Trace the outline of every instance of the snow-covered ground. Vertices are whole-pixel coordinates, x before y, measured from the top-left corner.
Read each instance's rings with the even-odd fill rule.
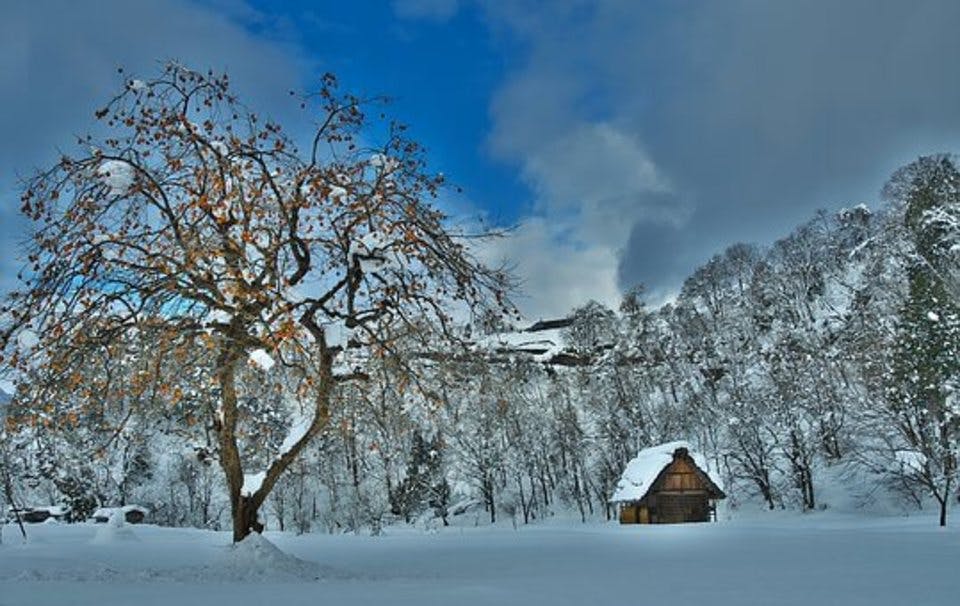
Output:
[[[773,515],[713,524],[621,527],[615,524],[549,523],[523,528],[452,528],[433,533],[392,527],[381,537],[265,534],[267,538],[231,549],[226,533],[138,526],[118,534],[92,525],[39,525],[30,527],[30,543],[22,545],[15,527],[6,525],[0,554],[0,606],[80,604],[149,606],[155,604],[251,605],[346,604],[408,605],[537,604],[611,604],[812,605],[956,604],[960,598],[960,532],[956,527],[940,530],[930,516],[875,518],[823,514]]]

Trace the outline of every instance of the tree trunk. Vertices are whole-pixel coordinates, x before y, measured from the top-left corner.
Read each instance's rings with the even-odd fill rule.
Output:
[[[15,518],[22,535],[23,542],[26,543],[27,539],[27,534],[24,527],[23,521],[20,514],[20,508],[15,504],[14,500],[12,484],[9,473],[4,468],[3,479],[3,483],[4,493],[7,501],[14,512]]]
[[[240,495],[236,502],[236,507],[233,517],[233,542],[239,542],[253,532],[262,533],[264,529],[263,524],[259,522],[258,515],[258,507],[255,500],[251,497]]]
[[[484,472],[484,476],[482,482],[482,492],[484,497],[485,505],[489,512],[491,525],[496,523],[496,508],[493,481],[488,472]]]
[[[806,470],[806,494],[807,508],[811,510],[815,509],[816,505],[812,476],[812,472],[809,467]]]
[[[544,511],[549,507],[550,503],[550,496],[548,488],[546,474],[544,470],[545,466],[541,464],[539,474],[539,478],[541,489],[542,494],[543,506]]]
[[[523,482],[521,474],[517,473],[516,478],[518,488],[522,513],[524,522],[525,525],[529,523],[529,506],[526,499]]]
[[[753,478],[761,493],[768,507],[772,512],[775,508],[775,505],[771,487],[764,471],[763,477],[755,477]]]
[[[239,417],[236,384],[237,369],[244,355],[242,348],[230,342],[223,344],[218,361],[217,373],[218,383],[221,389],[221,408],[214,424],[218,432],[220,451],[220,464],[226,477],[231,506],[234,542],[241,541],[252,532],[262,532],[264,527],[257,519],[258,511],[284,471],[296,460],[309,442],[326,427],[330,419],[330,402],[333,386],[333,354],[325,345],[322,329],[318,329],[317,336],[319,352],[318,366],[320,375],[314,417],[307,431],[286,451],[273,460],[266,471],[260,487],[251,495],[243,495],[244,475],[236,435]]]
[[[244,482],[242,465],[236,438],[236,430],[238,419],[238,400],[236,388],[236,378],[237,364],[243,351],[231,344],[227,344],[221,352],[218,362],[217,372],[221,395],[219,418],[215,419],[215,426],[218,430],[220,447],[220,464],[225,474],[231,505],[231,513],[233,525],[233,542],[241,542],[253,529],[252,522],[256,522],[256,508],[249,498],[241,494]]]

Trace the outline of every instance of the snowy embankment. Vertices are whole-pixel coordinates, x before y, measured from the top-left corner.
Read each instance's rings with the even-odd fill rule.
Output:
[[[427,534],[411,529],[389,529],[384,537],[309,535],[300,537],[270,533],[233,549],[226,533],[138,526],[132,529],[139,541],[94,542],[97,530],[93,525],[44,525],[31,527],[31,542],[22,546],[14,528],[7,525],[0,553],[0,601],[1,605],[92,604],[99,606],[169,604],[314,604],[321,603],[406,605],[661,603],[730,605],[909,604],[956,604],[960,583],[954,570],[960,558],[960,533],[956,528],[938,529],[932,517],[874,518],[818,514],[805,516],[771,516],[713,524],[654,526],[585,525],[552,523],[513,530],[501,528],[451,529]]]

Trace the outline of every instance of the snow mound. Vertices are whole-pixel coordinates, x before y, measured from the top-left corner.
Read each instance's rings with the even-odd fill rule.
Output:
[[[249,581],[316,581],[330,576],[330,572],[318,564],[297,558],[282,551],[259,533],[252,533],[240,542],[230,546],[220,560],[208,569],[210,576],[226,580]]]
[[[109,521],[104,525],[98,528],[96,533],[91,542],[94,544],[111,544],[121,542],[138,542],[140,539],[126,523],[124,519],[124,514],[120,509],[111,515]]]
[[[368,573],[342,569],[289,555],[259,534],[252,534],[240,543],[231,545],[225,532],[216,536],[209,532],[162,528],[148,525],[136,528],[138,537],[126,542],[132,535],[129,525],[113,522],[106,524],[65,524],[54,527],[36,527],[31,530],[29,543],[20,548],[19,541],[7,540],[0,548],[0,604],[7,605],[3,592],[10,582],[46,583],[143,584],[233,585],[254,584],[312,584],[322,582],[375,579]],[[13,539],[9,526],[5,538]],[[7,548],[16,544],[18,549]]]

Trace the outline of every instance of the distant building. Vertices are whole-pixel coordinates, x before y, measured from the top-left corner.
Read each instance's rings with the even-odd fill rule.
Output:
[[[716,502],[726,496],[720,487],[718,480],[710,475],[704,457],[690,450],[689,444],[678,441],[644,449],[627,465],[610,501],[619,505],[619,519],[622,524],[643,524],[705,522],[716,518]]]
[[[41,523],[53,520],[62,522],[69,521],[69,517],[71,510],[69,507],[61,505],[55,505],[53,506],[35,506],[19,508],[9,507],[7,517],[11,520],[16,520],[17,518],[26,523]]]
[[[123,516],[125,522],[132,524],[141,524],[149,513],[147,508],[137,505],[126,505],[119,507],[103,507],[96,510],[92,516],[92,520],[96,523],[105,523],[109,522],[112,516],[119,514]]]

